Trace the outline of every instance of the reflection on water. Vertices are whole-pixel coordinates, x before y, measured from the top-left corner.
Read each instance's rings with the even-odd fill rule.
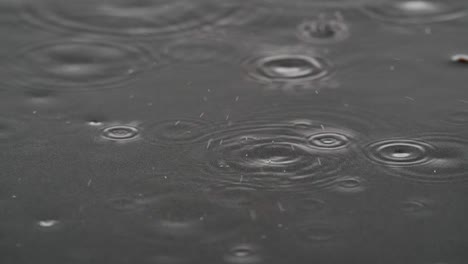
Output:
[[[174,0],[69,0],[0,0],[1,65],[0,70],[0,140],[2,163],[0,182],[0,263],[154,263],[158,264],[213,263],[251,264],[268,263],[467,263],[468,228],[466,210],[468,167],[468,93],[465,87],[467,4],[462,1],[340,0],[251,0]]]

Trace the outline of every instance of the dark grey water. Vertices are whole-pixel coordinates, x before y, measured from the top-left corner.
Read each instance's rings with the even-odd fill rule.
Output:
[[[468,36],[468,3],[464,1],[330,0],[0,0],[0,142],[1,150],[0,193],[0,264],[82,264],[122,263],[163,264],[356,263],[460,264],[468,262]]]

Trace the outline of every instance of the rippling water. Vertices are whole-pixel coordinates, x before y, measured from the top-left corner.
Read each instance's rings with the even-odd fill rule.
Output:
[[[118,263],[169,264],[209,263],[246,264],[269,263],[370,263],[460,264],[467,262],[468,112],[466,27],[468,23],[468,4],[460,0],[403,1],[399,0],[250,0],[81,0],[0,0],[0,58],[0,140],[2,163],[0,182],[0,263]]]

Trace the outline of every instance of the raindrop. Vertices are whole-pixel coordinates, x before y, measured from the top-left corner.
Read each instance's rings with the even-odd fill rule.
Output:
[[[468,141],[453,135],[447,134],[438,134],[434,135],[421,136],[413,139],[393,139],[380,141],[372,144],[367,147],[367,156],[373,161],[379,164],[379,168],[392,175],[422,182],[445,183],[467,179],[465,169],[468,165],[465,158],[468,154],[467,149],[468,145]]]
[[[425,1],[420,0],[406,1],[399,0],[389,3],[380,3],[368,5],[363,10],[372,17],[380,20],[398,23],[427,23],[458,19],[466,15],[466,9],[462,6],[450,5],[441,0]]]
[[[121,84],[134,78],[136,74],[154,65],[155,58],[150,52],[139,46],[130,46],[102,40],[89,38],[73,38],[27,47],[11,57],[7,69],[14,78],[7,78],[12,83],[5,83],[9,86],[31,89],[50,89],[64,91],[89,90],[111,87],[117,87]],[[130,69],[133,74],[128,74]]]
[[[196,32],[208,28],[219,26],[225,26],[247,20],[247,16],[253,15],[250,5],[243,1],[237,3],[221,0],[202,0],[194,2],[189,0],[174,1],[134,0],[106,0],[102,1],[86,0],[67,3],[60,0],[48,0],[39,2],[31,0],[25,4],[23,14],[26,20],[34,25],[38,25],[47,29],[56,29],[64,31],[84,31],[119,37],[136,37],[140,38],[155,37],[166,37],[170,35],[179,35],[189,32]]]
[[[349,27],[340,13],[336,13],[331,15],[323,13],[318,15],[315,19],[305,21],[298,25],[297,30],[297,34],[299,39],[306,42],[316,44],[327,44],[335,42],[339,42],[349,37],[350,33],[349,31]]]

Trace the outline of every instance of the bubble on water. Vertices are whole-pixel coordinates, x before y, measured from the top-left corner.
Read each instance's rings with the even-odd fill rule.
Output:
[[[112,87],[118,87],[122,84],[132,79],[139,73],[155,65],[156,58],[152,53],[140,46],[131,46],[96,38],[82,38],[65,39],[27,47],[11,57],[6,70],[13,78],[8,78],[6,85],[28,89],[57,90],[62,91],[91,90]]]
[[[224,260],[226,263],[241,264],[251,264],[258,263],[262,262],[263,258],[261,254],[261,250],[259,246],[252,244],[239,244],[230,248],[228,253],[224,255]]]
[[[297,26],[297,35],[300,40],[310,43],[315,44],[328,44],[342,41],[350,36],[350,31],[349,26],[346,22],[341,14],[342,13],[337,12],[332,15],[324,13],[319,14],[316,18],[309,20],[303,22]]]
[[[181,119],[165,120],[163,121],[151,123],[144,125],[144,135],[145,139],[153,143],[162,145],[181,144],[191,144],[200,142],[204,140],[208,141],[210,132],[214,128],[214,124],[203,119],[191,119],[183,118]]]
[[[468,141],[455,135],[445,134],[435,134],[416,137],[412,139],[394,139],[384,140],[368,145],[367,150],[367,156],[373,161],[380,165],[379,168],[391,175],[422,182],[435,183],[447,183],[465,180],[468,179],[465,170],[468,163],[465,158],[468,154]]]
[[[405,1],[400,0],[390,3],[380,3],[368,5],[363,10],[372,17],[380,20],[398,23],[427,23],[458,19],[466,15],[466,9],[461,5],[453,5],[440,0],[426,1],[414,0],[416,1]]]
[[[60,0],[48,0],[39,2],[31,0],[24,4],[23,17],[33,25],[38,25],[49,30],[92,32],[99,34],[125,38],[130,37],[146,38],[163,37],[170,35],[178,35],[189,32],[196,32],[218,26],[226,26],[247,21],[249,16],[253,16],[252,7],[249,3],[244,1],[236,2],[221,0],[202,0],[194,2],[189,0],[173,1],[165,0],[161,1],[149,0],[108,0],[100,1],[86,0],[67,3]]]

